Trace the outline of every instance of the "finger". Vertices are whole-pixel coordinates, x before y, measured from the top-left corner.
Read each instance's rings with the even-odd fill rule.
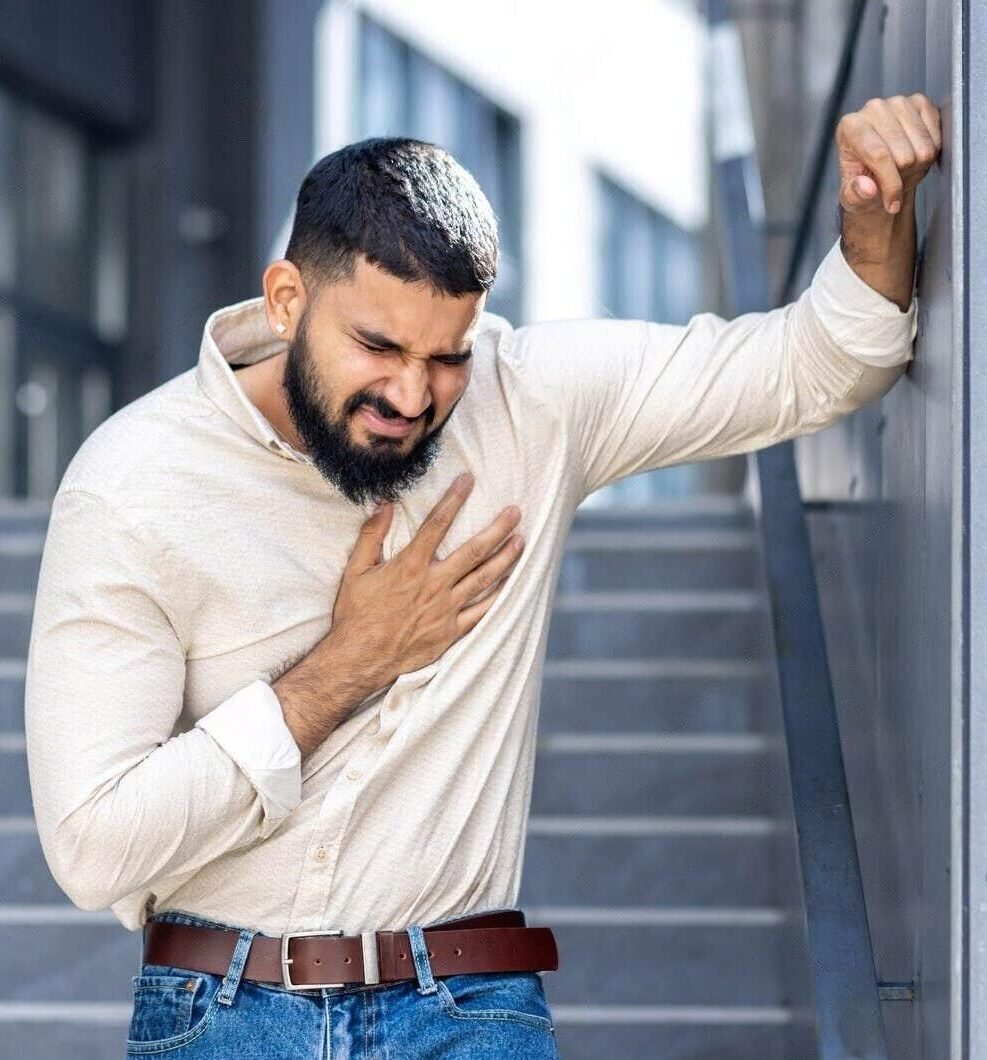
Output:
[[[913,102],[902,97],[894,97],[891,102],[900,125],[911,144],[915,165],[928,166],[936,157],[938,150],[931,134],[924,121],[920,112]]]
[[[910,98],[928,131],[938,152],[942,150],[942,138],[940,109],[925,96],[920,93],[915,93]]]
[[[460,636],[471,630],[480,620],[499,597],[500,592],[507,581],[503,581],[492,589],[490,593],[477,603],[459,612],[457,619],[457,626]]]
[[[900,205],[902,194],[902,180],[890,145],[868,119],[855,125],[848,139],[848,145],[860,161],[870,170],[879,192],[885,209],[889,212],[897,212],[890,208],[896,202]],[[908,145],[908,154],[911,158],[911,146],[903,132],[900,133]],[[851,201],[847,204],[851,206],[858,204]],[[854,183],[860,178],[854,177]]]
[[[450,553],[439,565],[442,569],[442,573],[448,576],[452,585],[478,566],[504,538],[520,519],[520,509],[516,506],[512,505],[499,514],[491,524]]]
[[[844,204],[850,208],[866,205],[878,195],[878,185],[873,179],[865,174],[860,174],[844,182],[842,191]]]
[[[426,563],[431,561],[439,544],[451,525],[473,487],[474,479],[471,474],[465,473],[456,478],[447,491],[426,517],[413,537],[403,551]]]
[[[383,543],[392,521],[394,504],[386,503],[374,513],[363,523],[347,564],[354,571],[361,572],[381,562]]]
[[[896,212],[895,203],[900,210],[903,187],[901,170],[914,166],[916,159],[912,143],[890,105],[881,101],[884,105],[871,110],[868,115],[869,127],[862,126],[858,148],[861,158],[872,172],[877,183],[885,210],[890,213]]]
[[[523,548],[523,540],[520,535],[512,535],[493,556],[454,585],[452,592],[452,599],[459,608],[491,586],[516,563]]]

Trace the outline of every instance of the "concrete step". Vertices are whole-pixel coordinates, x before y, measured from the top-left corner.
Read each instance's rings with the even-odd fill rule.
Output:
[[[37,584],[44,537],[44,530],[12,531],[0,532],[0,589],[5,592],[34,592]]]
[[[532,813],[563,815],[586,814],[745,815],[771,814],[785,782],[783,750],[774,739],[756,734],[664,734],[584,734],[559,734],[542,738],[536,762],[532,804]],[[0,799],[6,790],[0,778]]]
[[[707,530],[685,529],[615,530],[575,530],[568,535],[558,583],[560,591],[616,589],[632,586],[660,586],[665,589],[716,589],[749,588],[756,584],[758,576],[756,541],[753,532],[742,529]]]
[[[0,996],[5,1002],[24,1001],[37,1002],[47,1000],[128,1003],[132,996],[130,977],[138,972],[141,954],[141,935],[127,931],[115,920],[104,914],[91,914],[76,910],[74,919],[53,923],[0,923],[0,943],[5,959],[0,968]]]
[[[595,818],[584,823],[580,819],[532,817],[526,843],[520,901],[534,906],[762,907],[782,905],[788,894],[784,866],[791,863],[790,838],[782,828],[762,819],[722,818]]]
[[[0,591],[0,657],[26,660],[29,642],[31,621],[34,604],[33,592],[14,592]]]
[[[26,759],[26,754],[23,749],[11,750],[12,743],[20,744],[23,738],[19,735],[12,738],[0,739],[0,814],[6,815],[29,816],[33,814]]]
[[[14,659],[0,657],[0,732],[23,731],[23,712],[25,681],[26,658]]]
[[[21,829],[0,831],[0,905],[69,905],[68,900],[52,877],[43,855],[37,834],[31,821],[25,820]]]
[[[625,530],[638,529],[650,530],[659,527],[665,529],[697,528],[702,530],[719,529],[749,529],[755,525],[752,512],[744,500],[735,496],[706,495],[683,498],[671,498],[635,508],[599,508],[583,505],[574,514],[572,530],[621,528]]]
[[[738,666],[731,673],[723,674],[720,661],[704,669],[694,666],[691,675],[660,674],[653,666],[651,673],[640,674],[641,666],[628,666],[621,675],[607,660],[596,674],[584,667],[580,673],[567,675],[557,662],[547,662],[541,692],[539,731],[543,736],[568,732],[624,732],[669,733],[706,732],[739,733],[763,730],[775,720],[773,676],[766,667],[759,669],[756,665]]]
[[[557,594],[548,635],[548,658],[623,659],[644,658],[764,660],[770,647],[770,626],[760,594],[741,590],[718,592],[632,591]]]
[[[5,1051],[1,1055],[12,1060],[116,1060],[125,1056],[130,1007],[121,1003],[98,1006],[90,1004],[67,1004],[55,1001],[32,1004],[0,1002],[0,1029]]]
[[[549,924],[555,934],[560,956],[560,970],[545,977],[549,1001],[556,1004],[687,1005],[730,1005],[787,1006],[791,999],[786,981],[778,972],[783,925],[612,924],[605,927],[588,924]]]

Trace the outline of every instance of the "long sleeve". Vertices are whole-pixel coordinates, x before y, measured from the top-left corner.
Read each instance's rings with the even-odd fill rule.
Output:
[[[284,721],[275,692],[262,680],[249,681],[187,731],[175,733],[185,694],[185,653],[164,591],[155,553],[140,530],[102,496],[75,489],[60,491],[54,499],[41,564],[30,637],[25,684],[25,724],[31,793],[42,848],[57,883],[79,908],[102,909],[161,876],[193,871],[221,854],[269,836],[300,800],[300,753]]]
[[[767,312],[751,312],[728,320],[709,312],[697,313],[684,326],[638,320],[596,319],[544,322],[515,329],[508,355],[535,401],[559,417],[584,496],[621,477],[669,465],[747,452],[821,429],[887,393],[912,357],[917,324],[917,300],[905,311],[865,283],[845,261],[838,239],[816,270],[811,283],[796,301]]]

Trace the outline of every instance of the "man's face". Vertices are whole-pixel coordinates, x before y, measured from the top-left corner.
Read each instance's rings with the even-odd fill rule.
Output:
[[[487,297],[482,293],[456,297],[435,294],[423,285],[411,285],[373,266],[361,255],[352,281],[323,286],[306,306],[286,358],[283,385],[291,419],[321,474],[355,504],[394,499],[424,474],[438,454],[440,433],[470,380],[472,359],[461,356],[472,347],[473,331]]]

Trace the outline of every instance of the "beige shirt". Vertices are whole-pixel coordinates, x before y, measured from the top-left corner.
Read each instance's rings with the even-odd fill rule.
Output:
[[[303,764],[269,683],[327,633],[339,578],[368,511],[347,501],[304,455],[285,444],[244,393],[230,364],[249,364],[285,349],[271,334],[260,297],[222,308],[207,319],[198,363],[110,416],[82,444],[63,476],[52,506],[35,604],[26,679],[26,733],[31,786],[41,843],[54,877],[75,904],[86,909],[111,908],[126,928],[140,928],[151,909],[174,908],[275,934],[302,928],[383,929],[517,903],[533,773],[540,684],[556,579],[573,513],[587,494],[625,475],[676,463],[745,452],[824,427],[888,391],[912,355],[917,303],[904,312],[858,278],[835,243],[796,303],[730,320],[700,312],[684,326],[620,319],[565,320],[514,328],[502,317],[484,313],[476,336],[473,375],[445,430],[438,461],[396,505],[384,559],[404,547],[456,474],[469,468],[477,482],[436,554],[441,558],[484,527],[509,503],[519,503],[526,547],[495,603],[477,625],[436,660],[365,699]]]

